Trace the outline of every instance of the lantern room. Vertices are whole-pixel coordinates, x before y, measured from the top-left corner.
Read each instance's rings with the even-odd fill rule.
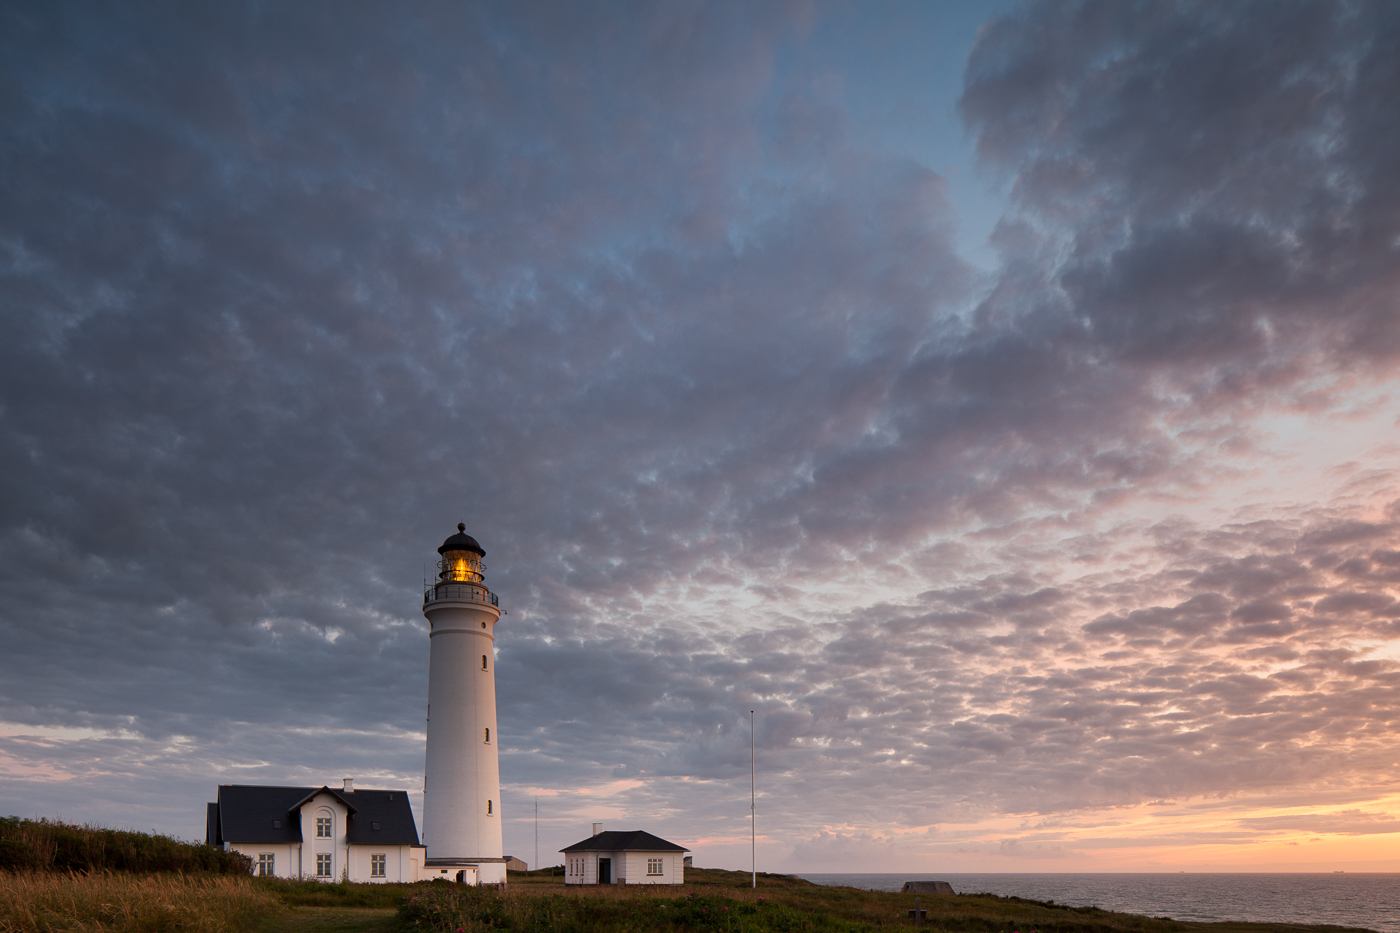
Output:
[[[484,551],[475,539],[465,533],[465,524],[458,523],[458,533],[449,537],[437,550],[441,557],[438,566],[438,581],[445,582],[480,583],[483,579],[483,566],[481,560],[484,556]]]

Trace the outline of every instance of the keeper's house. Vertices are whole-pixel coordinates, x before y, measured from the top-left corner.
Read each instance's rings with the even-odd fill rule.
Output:
[[[421,879],[427,850],[420,844],[407,793],[397,790],[354,790],[353,779],[345,779],[343,789],[247,785],[219,785],[217,801],[207,805],[207,843],[251,857],[256,875],[337,881],[343,878],[355,882],[407,882]]]
[[[616,884],[651,884],[674,885],[684,884],[684,853],[690,850],[643,831],[602,831],[600,823],[594,823],[592,837],[560,850],[566,857],[565,883],[571,885]]]

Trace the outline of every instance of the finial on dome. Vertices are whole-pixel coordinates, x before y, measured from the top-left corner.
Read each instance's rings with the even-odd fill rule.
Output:
[[[465,524],[459,522],[457,526],[458,531],[462,533],[466,532],[465,531]]]

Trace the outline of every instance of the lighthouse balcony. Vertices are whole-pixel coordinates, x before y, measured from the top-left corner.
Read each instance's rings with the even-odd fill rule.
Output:
[[[498,597],[493,593],[489,592],[485,587],[452,583],[439,583],[426,587],[424,594],[424,606],[434,601],[448,599],[475,602],[499,608]]]

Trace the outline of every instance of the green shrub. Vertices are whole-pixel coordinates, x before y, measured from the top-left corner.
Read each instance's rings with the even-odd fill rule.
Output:
[[[242,854],[184,841],[163,835],[108,829],[91,825],[82,826],[56,821],[0,817],[0,870],[13,871],[100,872],[105,871],[138,873],[173,872],[208,874],[251,874],[251,860]]]

